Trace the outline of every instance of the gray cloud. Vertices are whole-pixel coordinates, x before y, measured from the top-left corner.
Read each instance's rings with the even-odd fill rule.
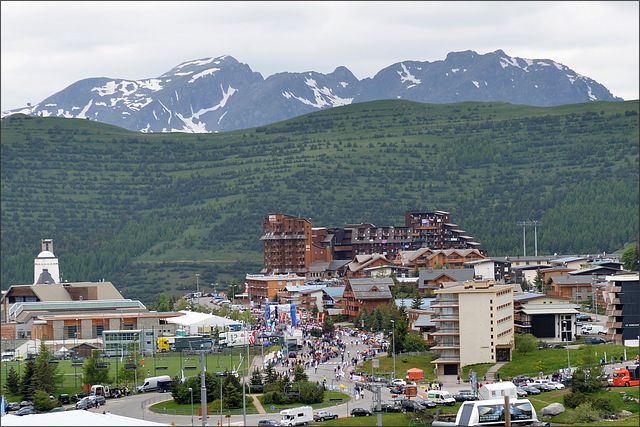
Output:
[[[3,2],[1,14],[1,110],[20,107],[28,102],[36,103],[80,79],[101,76],[137,79],[157,76],[185,60],[229,54],[266,76],[283,71],[308,71],[330,72],[341,64],[347,67],[359,78],[369,77],[390,64],[404,60],[441,61],[449,51],[472,50],[482,53],[502,49],[512,56],[553,59],[604,84],[616,95],[628,99],[638,99],[639,42],[638,2],[299,2],[87,2]]]

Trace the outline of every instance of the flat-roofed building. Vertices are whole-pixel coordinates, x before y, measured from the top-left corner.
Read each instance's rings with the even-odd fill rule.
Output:
[[[514,324],[516,333],[530,333],[538,338],[548,341],[573,341],[576,332],[575,324],[579,306],[565,299],[555,297],[551,297],[541,293],[521,292],[514,294]]]
[[[430,320],[437,325],[436,330],[432,335],[436,341],[436,345],[431,350],[438,352],[440,356],[432,361],[438,375],[459,375],[463,366],[479,363],[493,363],[510,360],[514,342],[513,285],[500,283],[489,280],[473,280],[463,282],[443,283],[439,289],[435,290],[436,298],[431,304],[434,314]]]
[[[245,279],[250,300],[261,306],[265,303],[265,297],[270,302],[275,301],[279,291],[284,290],[286,286],[299,286],[304,284],[305,280],[304,276],[299,276],[293,273],[286,274],[273,274],[269,275],[255,274],[246,274]]]

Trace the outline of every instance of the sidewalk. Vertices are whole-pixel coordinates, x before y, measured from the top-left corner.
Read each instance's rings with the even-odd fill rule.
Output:
[[[508,362],[498,362],[487,370],[486,375],[487,381],[494,382],[495,382],[495,376],[498,370],[506,364]],[[479,382],[483,379],[478,379]]]

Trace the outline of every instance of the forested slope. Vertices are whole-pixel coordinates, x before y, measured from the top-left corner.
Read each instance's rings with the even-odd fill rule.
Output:
[[[64,280],[113,280],[126,296],[149,302],[159,290],[193,289],[197,271],[202,284],[241,277],[262,267],[260,238],[262,218],[272,211],[310,217],[316,226],[339,226],[354,222],[402,225],[405,209],[450,210],[453,221],[481,242],[490,255],[522,254],[522,230],[515,222],[527,219],[542,220],[538,241],[539,253],[591,253],[615,250],[638,236],[638,101],[582,104],[551,108],[539,108],[497,103],[471,103],[431,105],[400,101],[379,101],[331,109],[264,127],[221,134],[140,134],[85,120],[10,116],[1,123],[2,288],[32,281],[33,258],[38,254],[40,238],[53,237]]]

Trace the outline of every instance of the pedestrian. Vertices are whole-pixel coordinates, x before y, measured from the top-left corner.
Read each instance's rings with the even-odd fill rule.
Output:
[[[460,377],[458,374],[457,379],[457,384],[460,384]]]

